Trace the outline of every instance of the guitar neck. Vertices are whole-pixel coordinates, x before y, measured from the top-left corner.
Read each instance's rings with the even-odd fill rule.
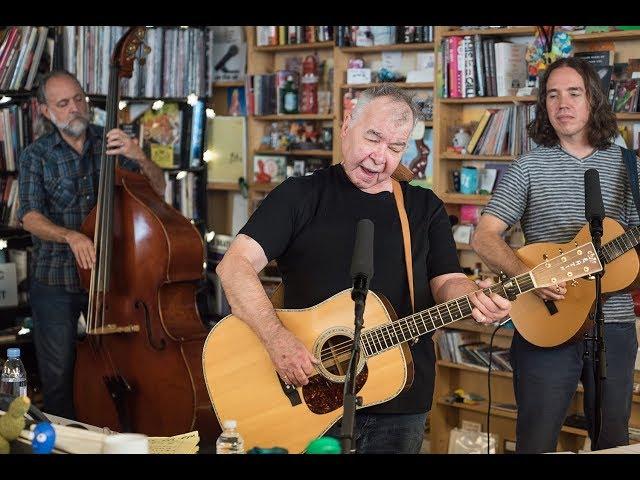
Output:
[[[378,354],[423,335],[453,323],[471,316],[473,306],[468,295],[443,303],[388,324],[383,325],[363,331],[361,341],[366,356],[370,357]],[[513,285],[517,295],[536,289],[531,273],[527,272],[509,280]],[[499,283],[481,290],[486,294],[496,293],[502,297],[507,298],[503,284]]]
[[[613,240],[602,246],[601,250],[601,254],[605,263],[609,263],[633,248],[640,244],[640,226],[635,226]]]

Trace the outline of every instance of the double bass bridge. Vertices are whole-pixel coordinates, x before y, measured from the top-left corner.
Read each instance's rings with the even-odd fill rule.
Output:
[[[140,326],[135,324],[120,326],[113,324],[109,324],[100,327],[92,329],[87,331],[86,334],[91,335],[104,335],[124,333],[136,333],[140,331]]]

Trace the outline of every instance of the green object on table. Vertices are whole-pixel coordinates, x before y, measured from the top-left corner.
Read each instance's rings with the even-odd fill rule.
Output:
[[[640,26],[617,26],[615,27],[619,30],[640,30]]]
[[[340,443],[336,438],[332,437],[320,437],[309,444],[306,451],[309,454],[340,454],[342,450]]]

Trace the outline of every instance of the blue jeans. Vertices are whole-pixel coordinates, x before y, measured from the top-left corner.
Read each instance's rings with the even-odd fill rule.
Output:
[[[73,400],[73,381],[78,319],[81,311],[87,312],[87,295],[83,293],[69,293],[62,287],[44,285],[32,279],[30,293],[30,303],[32,308],[34,341],[40,379],[42,384],[45,412],[70,419],[75,419]]]
[[[514,372],[513,381],[518,411],[516,430],[516,452],[521,453],[555,452],[559,433],[580,379],[584,387],[584,408],[590,439],[594,440],[594,418],[595,384],[593,368],[593,353],[589,342],[589,357],[584,360],[585,341],[549,348],[542,348],[532,345],[515,332],[511,347],[511,361]],[[629,444],[628,429],[632,400],[634,368],[638,345],[635,326],[635,322],[623,323],[606,323],[604,336],[606,345],[607,377],[603,382],[602,424],[598,447],[602,449]]]
[[[427,414],[371,414],[357,412],[355,421],[354,434],[357,453],[396,454],[416,454],[420,452],[424,434]],[[327,436],[331,436],[340,439],[341,420],[324,434]]]

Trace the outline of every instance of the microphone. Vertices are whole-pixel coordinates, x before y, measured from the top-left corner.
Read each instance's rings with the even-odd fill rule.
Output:
[[[224,56],[218,61],[214,68],[215,71],[222,70],[225,72],[227,72],[225,65],[228,60],[234,56],[239,52],[237,45],[231,44],[228,49]]]
[[[357,223],[356,235],[351,265],[350,273],[353,281],[352,298],[355,301],[359,300],[363,302],[366,297],[370,281],[374,273],[373,261],[374,231],[374,225],[372,221],[368,219],[362,219]]]
[[[590,228],[592,236],[602,236],[603,230],[602,223],[605,216],[605,211],[602,198],[600,185],[599,174],[596,169],[589,169],[584,173],[585,193],[585,218],[590,224]]]

